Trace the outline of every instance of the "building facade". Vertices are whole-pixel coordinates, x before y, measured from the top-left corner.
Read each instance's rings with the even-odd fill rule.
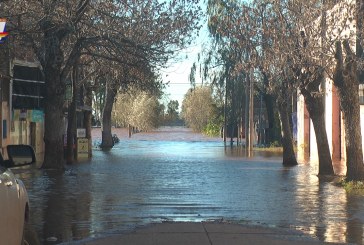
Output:
[[[43,111],[44,105],[44,91],[45,87],[43,75],[39,64],[29,52],[10,52],[10,45],[7,41],[0,45],[0,99],[1,103],[0,120],[1,120],[0,127],[1,136],[0,138],[1,152],[6,158],[6,146],[10,144],[25,144],[32,145],[37,156],[37,161],[42,162],[44,154],[44,143],[43,139],[44,131],[44,115]]]

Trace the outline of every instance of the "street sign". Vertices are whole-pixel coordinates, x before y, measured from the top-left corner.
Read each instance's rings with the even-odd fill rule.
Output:
[[[77,131],[77,138],[86,138],[86,129],[84,128],[78,128]]]
[[[89,148],[88,139],[86,138],[81,138],[77,139],[77,159],[88,159],[89,155]]]

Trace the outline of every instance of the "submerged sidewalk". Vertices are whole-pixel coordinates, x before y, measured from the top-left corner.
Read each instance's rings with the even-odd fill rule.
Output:
[[[290,244],[305,245],[332,244],[338,243],[326,243],[318,241],[299,232],[280,229],[273,229],[258,227],[243,226],[235,224],[212,222],[192,223],[176,222],[155,224],[134,230],[133,232],[90,240],[86,240],[64,244],[95,245],[246,245],[261,245],[265,244],[274,245],[286,245]]]

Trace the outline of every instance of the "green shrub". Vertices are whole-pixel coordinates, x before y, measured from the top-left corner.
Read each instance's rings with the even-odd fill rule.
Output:
[[[274,142],[271,142],[270,147],[274,148],[275,147],[280,147],[281,146],[280,142],[276,141],[272,141]]]
[[[345,190],[349,193],[353,193],[364,194],[364,182],[360,181],[346,181],[345,179],[340,182],[340,185],[344,187]]]
[[[204,127],[203,132],[204,134],[209,136],[212,137],[216,137],[220,136],[220,134],[221,126],[218,124],[211,122],[210,121],[207,125],[207,126]]]

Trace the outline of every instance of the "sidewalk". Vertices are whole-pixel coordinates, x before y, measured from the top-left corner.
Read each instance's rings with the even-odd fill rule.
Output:
[[[286,245],[290,244],[305,245],[332,244],[316,241],[312,238],[308,237],[301,233],[296,231],[289,231],[285,230],[243,226],[234,224],[211,222],[205,222],[201,223],[168,223],[156,224],[134,230],[133,232],[129,233],[100,238],[69,243],[67,244],[92,245],[246,245],[261,245],[265,244],[274,245]]]

